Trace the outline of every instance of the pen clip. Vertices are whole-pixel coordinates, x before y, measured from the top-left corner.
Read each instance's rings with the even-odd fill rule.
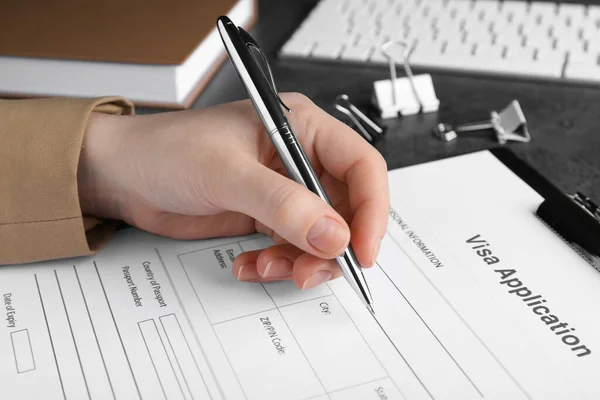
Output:
[[[238,27],[239,32],[247,47],[249,47],[249,51],[259,68],[270,82],[272,91],[277,98],[279,102],[285,110],[289,113],[291,113],[291,109],[283,102],[278,93],[272,72],[269,64],[265,55],[251,35],[242,28]],[[267,73],[265,73],[264,68],[261,67],[259,61],[251,50],[250,47],[254,49],[261,56],[262,62],[266,67]]]

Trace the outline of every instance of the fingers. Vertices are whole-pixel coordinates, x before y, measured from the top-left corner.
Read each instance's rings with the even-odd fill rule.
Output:
[[[334,260],[324,260],[316,257],[310,254],[305,253],[296,260],[294,267],[293,281],[297,287],[303,290],[309,289],[332,279],[339,278],[342,274]]]
[[[241,253],[234,261],[232,269],[233,274],[238,280],[247,281],[255,281],[261,278],[257,271],[256,265],[256,261],[261,251],[260,250]]]
[[[347,247],[350,237],[350,231],[348,225],[338,213],[315,194],[291,180],[260,164],[247,162],[236,177],[236,184],[224,186],[223,198],[218,201],[229,209],[247,214],[274,231],[286,241],[307,252],[324,259],[330,259],[340,254]]]
[[[292,126],[296,129],[298,136],[313,140],[314,149],[323,168],[335,178],[348,185],[348,198],[353,216],[351,225],[352,241],[356,255],[362,266],[372,266],[379,249],[379,243],[387,228],[389,199],[386,164],[381,154],[348,127],[308,101],[300,100],[294,113],[290,115]],[[298,96],[292,96],[297,102]]]
[[[257,259],[257,271],[261,277],[271,279],[291,279],[293,272],[293,267],[296,260],[303,252],[295,246],[288,244],[284,245],[274,246],[264,250],[260,253]]]
[[[309,289],[332,279],[339,278],[342,274],[334,260],[324,260],[304,252],[292,245],[287,244],[278,246],[274,246],[261,250],[243,253],[236,258],[233,265],[233,272],[237,279],[244,281],[259,282],[269,282],[283,280],[292,280],[299,289]]]

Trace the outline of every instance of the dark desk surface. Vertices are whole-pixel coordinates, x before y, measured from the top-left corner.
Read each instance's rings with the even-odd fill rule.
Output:
[[[532,140],[529,144],[513,143],[506,145],[536,168],[563,190],[568,192],[581,191],[600,202],[600,86],[588,87],[572,84],[521,80],[498,77],[477,77],[454,73],[433,73],[434,84],[441,103],[438,113],[413,116],[386,122],[389,127],[387,134],[376,146],[386,159],[390,169],[480,150],[496,146],[493,137],[461,138],[452,143],[444,143],[434,138],[431,132],[437,121],[453,123],[468,122],[487,118],[491,110],[501,110],[513,99],[518,99],[527,118]],[[259,0],[259,22],[251,32],[268,56],[279,90],[302,92],[317,104],[338,118],[343,116],[333,108],[333,101],[338,94],[346,93],[359,108],[367,108],[372,92],[372,81],[389,77],[389,71],[383,67],[321,65],[310,62],[294,62],[276,59],[276,53],[314,5],[315,1],[301,1]],[[232,67],[227,61],[195,103],[194,109],[248,97]],[[140,114],[158,110],[142,109]]]

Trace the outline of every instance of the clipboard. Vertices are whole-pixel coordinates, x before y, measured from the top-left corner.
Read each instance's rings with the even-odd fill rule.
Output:
[[[597,270],[600,272],[600,207],[582,193],[566,194],[560,190],[534,168],[518,157],[511,150],[504,148],[495,148],[490,150],[493,155],[545,199],[536,211],[536,216],[567,243],[582,257]]]

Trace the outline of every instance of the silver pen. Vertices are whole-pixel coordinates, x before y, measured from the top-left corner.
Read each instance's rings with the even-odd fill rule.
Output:
[[[247,91],[252,102],[271,140],[291,179],[304,186],[316,194],[327,203],[331,204],[328,197],[286,118],[282,107],[291,112],[278,95],[271,71],[264,55],[252,37],[240,27],[235,26],[227,16],[220,16],[217,21],[217,27],[231,61]],[[347,281],[371,313],[374,313],[372,297],[360,265],[350,244],[340,256],[336,257],[336,262]],[[257,58],[251,53],[251,49],[259,54],[267,70],[266,73],[259,67]]]

